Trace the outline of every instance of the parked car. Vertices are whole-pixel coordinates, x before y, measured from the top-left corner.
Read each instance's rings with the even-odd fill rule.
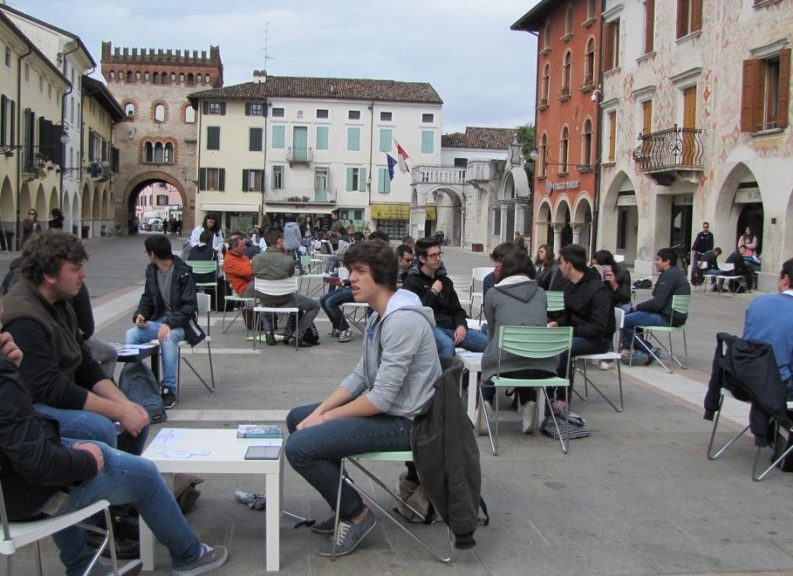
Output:
[[[163,232],[163,223],[162,219],[157,218],[153,218],[146,222],[144,229],[146,231]]]

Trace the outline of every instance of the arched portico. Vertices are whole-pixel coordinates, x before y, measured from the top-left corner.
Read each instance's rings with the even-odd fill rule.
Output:
[[[553,245],[555,254],[558,254],[562,247],[573,243],[573,229],[571,225],[571,210],[569,198],[564,194],[557,198],[552,224],[554,234]]]
[[[605,193],[601,194],[599,212],[598,249],[606,249],[614,254],[624,255],[626,263],[633,263],[637,253],[637,241],[638,219],[637,197],[634,184],[626,173],[621,171],[612,181]]]
[[[118,203],[115,204],[115,218],[116,222],[122,222],[126,223],[125,229],[128,229],[131,223],[136,216],[136,202],[141,191],[151,185],[163,182],[170,185],[178,192],[182,205],[182,218],[186,226],[189,222],[186,215],[188,211],[187,194],[183,184],[176,178],[165,172],[159,171],[152,171],[140,175],[130,180],[122,197],[123,207]],[[194,210],[189,208],[190,219],[194,218]]]
[[[531,236],[531,229],[530,220],[531,208],[529,204],[530,192],[527,174],[522,166],[518,166],[504,173],[498,193],[498,202],[493,208],[493,234],[497,243],[511,241],[516,231],[525,236]]]
[[[412,196],[410,218],[410,233],[415,238],[430,236],[439,231],[443,232],[446,240],[449,244],[459,246],[462,242],[462,223],[463,219],[462,208],[462,191],[450,186],[437,185],[435,186],[418,188],[414,186]],[[433,207],[435,213],[433,218]]]
[[[580,245],[585,248],[588,255],[593,254],[594,250],[592,244],[592,224],[593,202],[589,192],[585,191],[577,196],[572,218],[571,222],[572,236],[572,243]]]

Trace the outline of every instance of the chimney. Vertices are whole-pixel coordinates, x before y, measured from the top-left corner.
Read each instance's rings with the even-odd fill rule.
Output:
[[[253,73],[253,82],[258,83],[265,83],[267,79],[267,74],[265,70],[254,70]]]

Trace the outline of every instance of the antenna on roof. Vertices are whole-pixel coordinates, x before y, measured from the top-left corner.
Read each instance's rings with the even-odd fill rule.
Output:
[[[265,44],[264,48],[262,49],[264,53],[264,71],[266,75],[268,65],[268,61],[274,59],[268,55],[269,49],[269,26],[270,22],[268,21],[265,25],[265,30],[264,34]]]

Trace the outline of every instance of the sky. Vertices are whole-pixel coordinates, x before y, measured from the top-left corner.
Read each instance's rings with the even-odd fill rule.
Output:
[[[253,70],[265,68],[271,75],[390,79],[431,83],[443,100],[443,133],[463,131],[466,126],[513,127],[533,122],[536,69],[536,37],[528,33],[511,31],[510,27],[539,0],[255,0],[194,0],[190,1],[129,0],[5,0],[8,5],[79,36],[99,65],[102,41],[111,41],[114,47],[208,50],[210,45],[220,45],[225,86],[251,81]]]

